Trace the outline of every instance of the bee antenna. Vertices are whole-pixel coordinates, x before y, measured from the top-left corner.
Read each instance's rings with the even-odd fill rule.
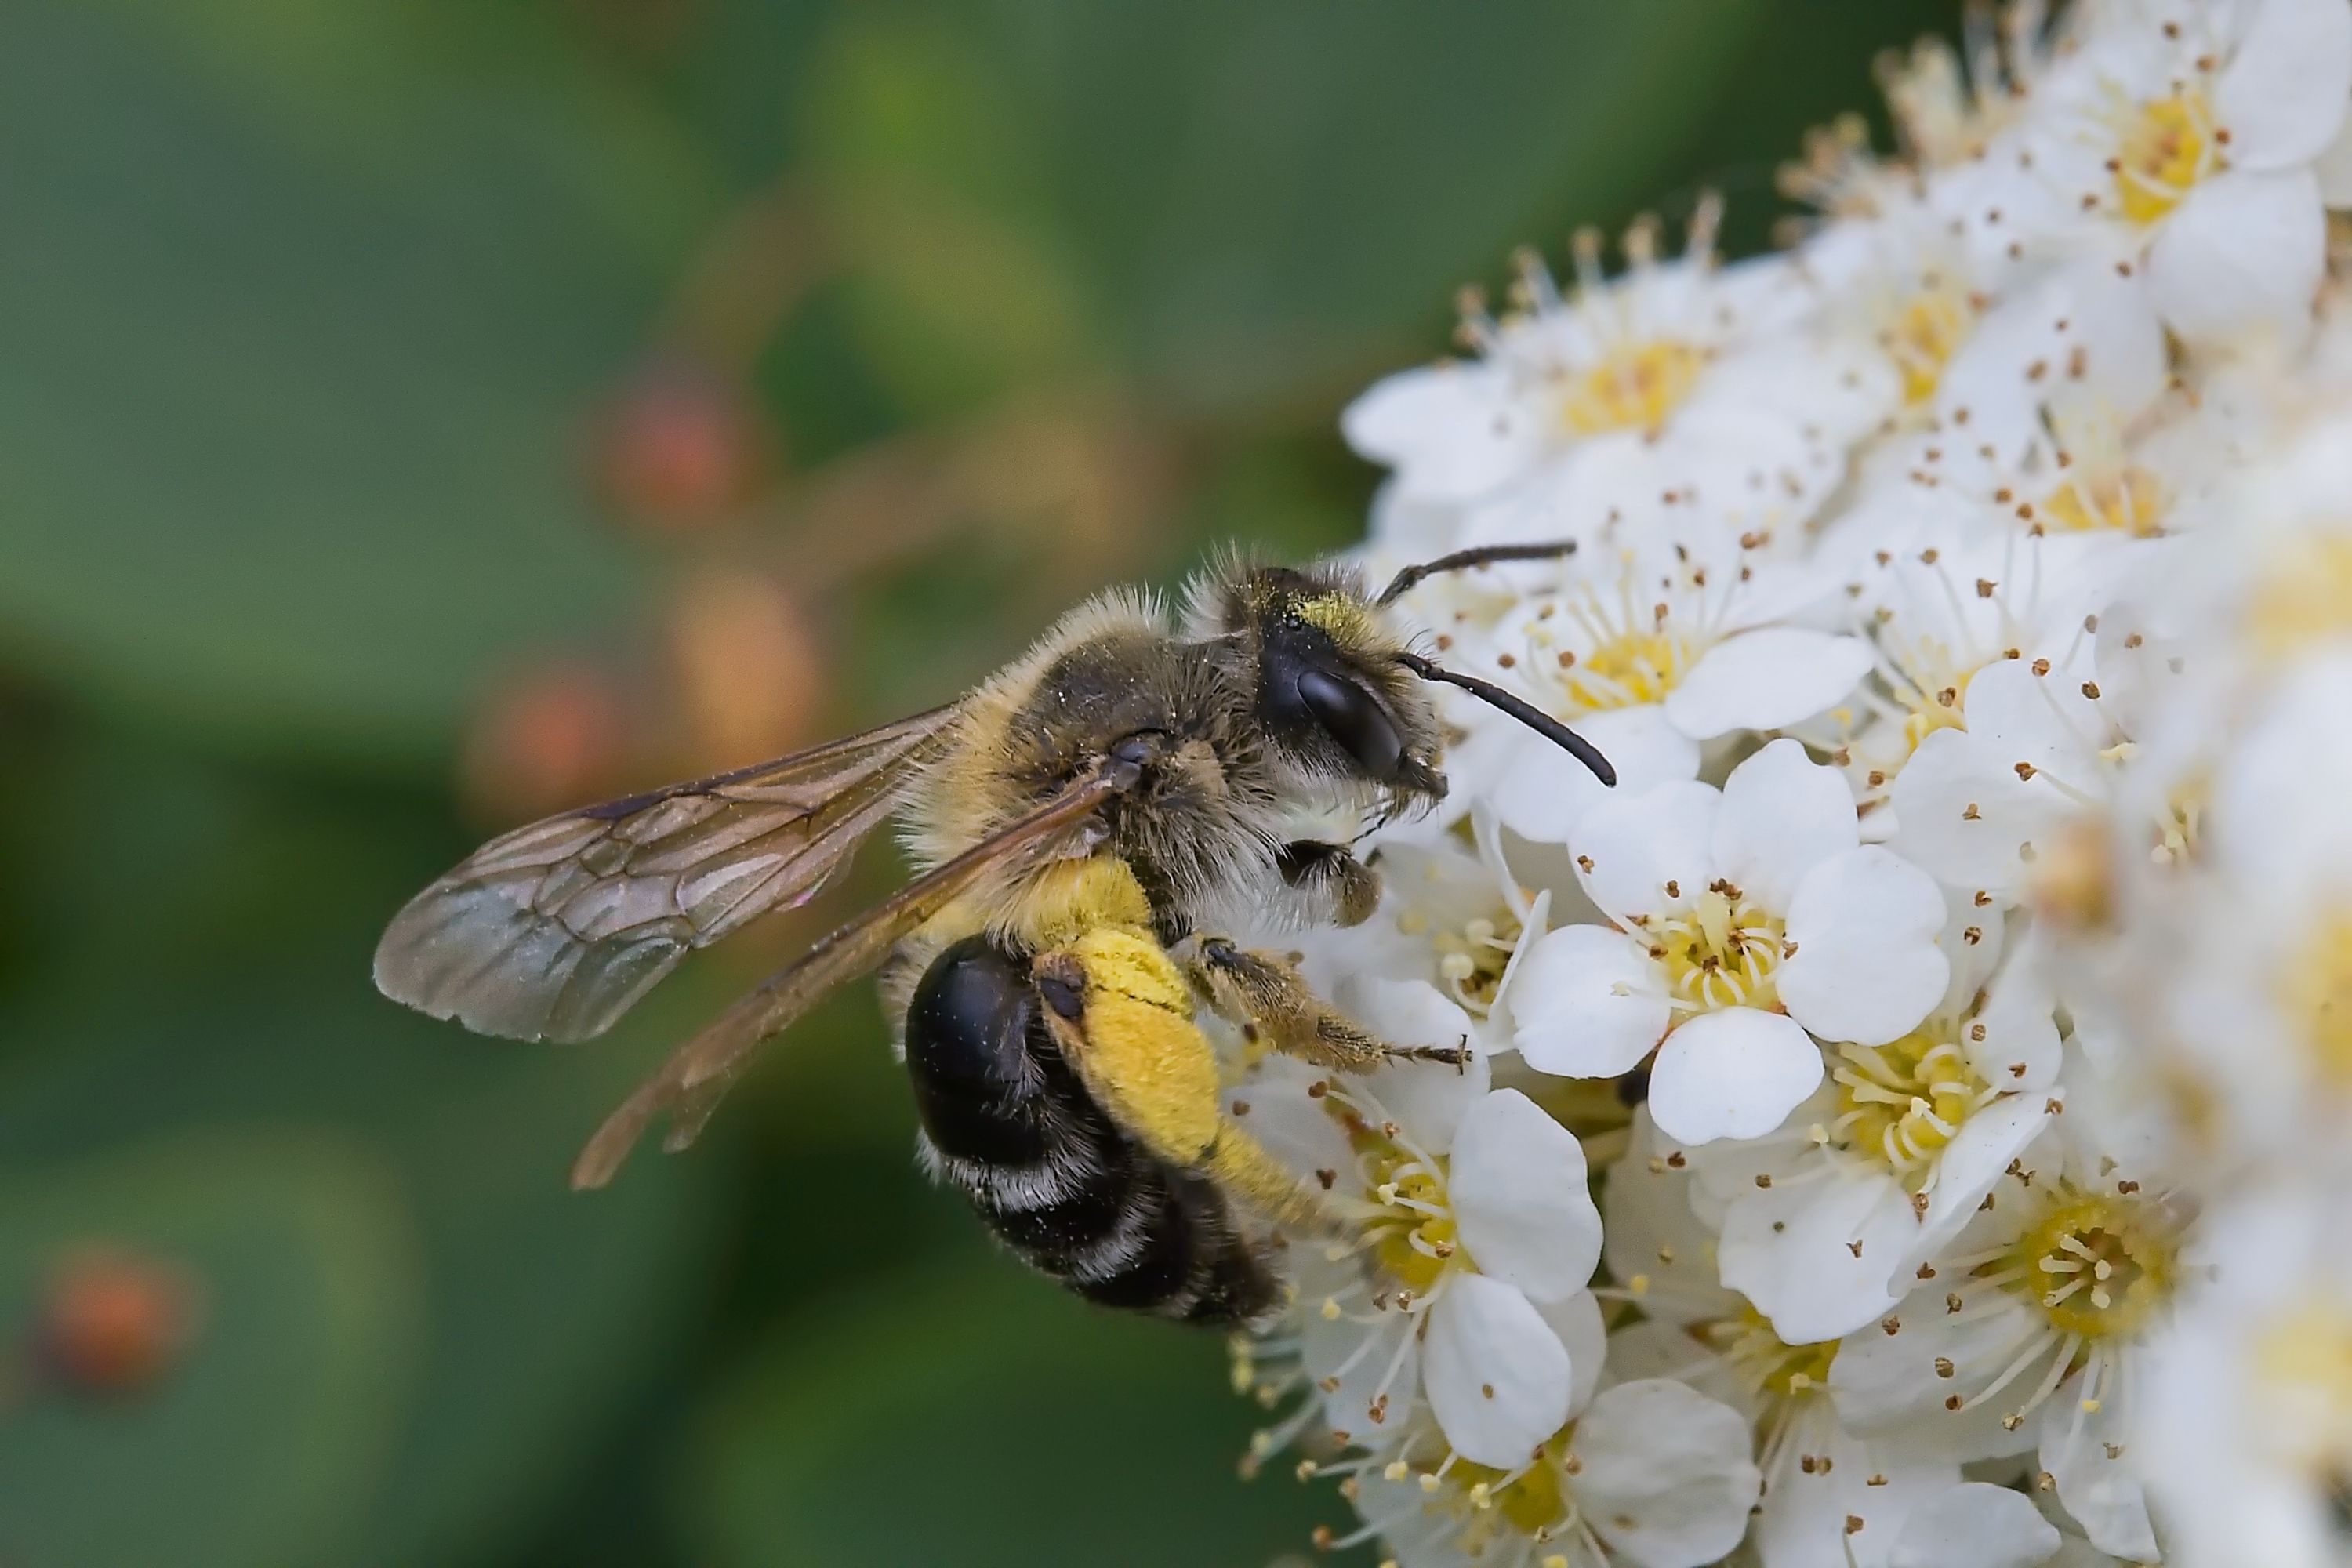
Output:
[[[1535,543],[1500,544],[1468,548],[1423,563],[1407,566],[1397,573],[1375,600],[1376,605],[1386,606],[1429,577],[1500,562],[1555,560],[1573,552],[1578,546],[1574,539]]]
[[[1533,730],[1573,755],[1605,785],[1614,786],[1618,779],[1613,766],[1599,750],[1565,725],[1507,690],[1490,682],[1447,669],[1415,653],[1401,652],[1394,656],[1395,661],[1423,679],[1452,685],[1465,690]]]

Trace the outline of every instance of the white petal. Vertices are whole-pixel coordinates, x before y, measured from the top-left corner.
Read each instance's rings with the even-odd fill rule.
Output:
[[[1846,1338],[1830,1369],[1831,1390],[1842,1416],[1857,1430],[1893,1432],[1963,1460],[2022,1451],[2032,1444],[2031,1431],[2006,1432],[2000,1422],[2032,1393],[2062,1342],[2042,1331],[2048,1327],[2038,1308],[1992,1288],[1938,1278],[1902,1301],[1893,1313],[1898,1331],[1890,1336],[1874,1325]],[[1985,1398],[1992,1382],[2039,1341],[2041,1352],[2000,1390]],[[1963,1300],[1963,1312],[1950,1312],[1947,1289]],[[1958,1394],[1962,1409],[1951,1411],[1948,1402]],[[1944,1363],[1954,1367],[1952,1378],[1941,1375]]]
[[[1681,1142],[1697,1144],[1721,1138],[1754,1138],[1769,1131],[1812,1092],[1824,1074],[1820,1052],[1803,1028],[1784,1016],[1737,1006],[1693,1017],[1668,1036],[1653,1068],[1648,1103],[1659,1130]]]
[[[1934,1255],[1967,1224],[2012,1162],[2046,1129],[2052,1100],[2042,1092],[2007,1095],[1979,1110],[1965,1122],[1936,1159],[1936,1185],[1927,1210],[1921,1215],[1906,1261]]]
[[[1768,626],[1730,638],[1706,652],[1665,699],[1666,716],[1678,729],[1698,740],[1711,739],[1741,729],[1770,729],[1792,725],[1824,711],[1848,696],[1872,665],[1868,645],[1862,639],[1797,627]]]
[[[2013,773],[2020,762],[2038,772],[2055,773],[2074,788],[2087,792],[2100,788],[2098,749],[2109,743],[2109,726],[2097,703],[2082,694],[2080,673],[2062,668],[2039,676],[2028,661],[2001,659],[1979,671],[1971,680],[1966,698],[1967,731],[1985,748],[1989,761]]]
[[[2331,210],[2352,206],[2352,121],[2348,121],[2313,165],[2325,202]]]
[[[1901,1286],[1890,1287],[1890,1278],[1903,1260],[1912,1223],[1906,1198],[1890,1179],[1858,1174],[1778,1184],[1734,1201],[1726,1215],[1718,1258],[1724,1284],[1748,1297],[1788,1344],[1807,1344],[1837,1339],[1883,1315],[1899,1298]]]
[[[1403,1424],[1419,1398],[1421,1350],[1413,1320],[1400,1312],[1377,1314],[1370,1324],[1344,1313],[1328,1317],[1317,1308],[1360,1283],[1341,1268],[1318,1261],[1302,1271],[1298,1285],[1307,1310],[1302,1313],[1301,1358],[1305,1372],[1318,1383],[1329,1430],[1373,1439]]]
[[[1825,1039],[1875,1045],[1893,1040],[1916,1026],[1943,994],[1949,964],[1935,942],[1944,925],[1945,904],[1931,877],[1881,846],[1864,846],[1820,865],[1804,878],[1790,904],[1784,931],[1796,949],[1778,971],[1779,992],[1791,1016]]]
[[[1561,1300],[1583,1289],[1600,1258],[1601,1219],[1590,1195],[1584,1156],[1576,1137],[1516,1089],[1498,1089],[1478,1100],[1463,1116],[1453,1148],[1448,1192],[1462,1241],[1480,1272],[1512,1285],[1538,1302]]]
[[[1544,436],[1525,400],[1515,395],[1504,375],[1483,365],[1451,364],[1399,373],[1378,383],[1349,406],[1340,422],[1347,439],[1362,456],[1397,468],[1397,494],[1406,500],[1467,500],[1486,493],[1528,466],[1541,447]]]
[[[2347,100],[2352,100],[2352,8],[2336,0],[2263,0],[2215,89],[2213,105],[2217,121],[2229,131],[2231,162],[2244,169],[2275,169],[2309,161],[2325,149],[2344,122]]]
[[[2030,931],[1992,981],[1983,1005],[1961,1042],[1979,1075],[2003,1089],[2035,1092],[2048,1087],[2058,1072],[2061,1056],[2050,962],[2038,937]]]
[[[1538,1304],[1538,1310],[1549,1323],[1568,1352],[1571,1371],[1570,1414],[1580,1411],[1589,1403],[1598,1386],[1608,1358],[1610,1341],[1599,1301],[1590,1290],[1579,1290],[1559,1301]]]
[[[1674,1325],[1686,1326],[1738,1315],[1739,1301],[1720,1285],[1715,1264],[1715,1236],[1692,1207],[1693,1163],[1687,1157],[1664,1158],[1676,1146],[1658,1136],[1646,1105],[1636,1110],[1626,1154],[1612,1167],[1602,1190],[1603,1255],[1618,1282],[1639,1298],[1645,1315]]]
[[[2111,1386],[2119,1380],[2113,1350],[2095,1353],[2091,1367],[2067,1379],[2042,1409],[2040,1467],[2054,1478],[2059,1499],[2095,1546],[2115,1556],[2137,1562],[2154,1562],[2158,1553],[2137,1471],[2126,1452],[2134,1436],[2123,1416],[2126,1404]],[[2104,1370],[2097,1409],[2085,1409],[2086,1380],[2094,1370]]]
[[[1580,879],[1596,905],[1616,918],[1685,906],[1716,877],[1711,843],[1720,797],[1713,787],[1694,782],[1660,784],[1638,795],[1617,794],[1588,816],[1569,847],[1577,851]]]
[[[2019,780],[2011,770],[1999,767],[1967,731],[1944,730],[1927,735],[1895,778],[1889,795],[1900,823],[1890,847],[1958,890],[1984,890],[2007,900],[2022,889],[2030,866],[2028,846],[2053,825],[2052,793]]]
[[[2167,218],[2149,247],[2146,275],[2157,309],[2177,333],[2193,344],[2224,344],[2235,338],[2251,338],[2267,346],[2293,348],[2305,336],[2325,264],[2326,222],[2315,176],[2305,167],[2271,173],[2232,171],[2200,183]]]
[[[1958,1485],[1915,1509],[1905,1524],[1889,1559],[1889,1568],[2037,1568],[2057,1552],[2062,1539],[2021,1492],[1981,1481]]]
[[[1770,742],[1733,770],[1725,784],[1715,831],[1714,857],[1720,871],[1768,910],[1786,911],[1801,878],[1813,866],[1860,843],[1853,792],[1837,770],[1812,763],[1799,742],[1785,738]]]
[[[1481,1052],[1462,1067],[1429,1062],[1394,1062],[1368,1076],[1365,1081],[1388,1113],[1424,1149],[1440,1152],[1451,1146],[1457,1122],[1472,1103],[1487,1090],[1493,1068]],[[1476,1027],[1461,1007],[1424,980],[1390,981],[1351,976],[1334,999],[1370,1030],[1394,1044],[1454,1047],[1475,1037]]]
[[[1511,1286],[1476,1274],[1460,1273],[1448,1279],[1443,1295],[1431,1306],[1423,1355],[1423,1385],[1433,1413],[1452,1447],[1467,1460],[1498,1468],[1514,1468],[1527,1460],[1536,1446],[1566,1424],[1572,1388],[1569,1354],[1558,1335],[1523,1294]]]
[[[1672,1016],[1662,973],[1639,942],[1619,931],[1578,924],[1550,931],[1526,952],[1512,983],[1513,1040],[1522,1058],[1538,1070],[1567,1077],[1613,1077],[1637,1065],[1664,1034]]]
[[[1483,790],[1505,825],[1522,837],[1539,843],[1567,844],[1588,813],[1605,803],[1632,796],[1660,784],[1694,780],[1702,757],[1698,744],[1673,726],[1656,704],[1644,704],[1577,718],[1572,728],[1610,760],[1620,780],[1612,791],[1553,742],[1516,724],[1491,786]],[[1480,773],[1466,763],[1449,761],[1449,772],[1455,775],[1457,788],[1481,790]]]
[[[1825,1403],[1810,1400],[1797,1403],[1786,1420],[1780,1464],[1776,1466],[1754,1528],[1753,1541],[1765,1568],[1885,1568],[1904,1521],[1918,1506],[1959,1482],[1958,1465],[1910,1452],[1897,1441],[1865,1439],[1839,1426]],[[1798,1456],[1811,1456],[1818,1461],[1809,1471]]]
[[[1694,1568],[1717,1562],[1739,1541],[1760,1489],[1760,1475],[1752,1462],[1748,1426],[1738,1413],[1676,1382],[1654,1379],[1621,1384],[1598,1394],[1579,1422],[1573,1450],[1581,1467],[1575,1485],[1591,1527],[1610,1545],[1645,1568]]]

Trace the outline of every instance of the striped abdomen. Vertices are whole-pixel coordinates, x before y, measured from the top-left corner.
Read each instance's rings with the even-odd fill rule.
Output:
[[[1279,1299],[1277,1283],[1238,1228],[1218,1188],[1195,1173],[1173,1167],[1129,1138],[1094,1102],[1045,1027],[1026,963],[978,936],[958,942],[935,958],[915,991],[905,1025],[906,1057],[923,1127],[922,1159],[936,1176],[962,1192],[984,1222],[1028,1263],[1096,1302],[1222,1327],[1246,1322],[1272,1310]]]

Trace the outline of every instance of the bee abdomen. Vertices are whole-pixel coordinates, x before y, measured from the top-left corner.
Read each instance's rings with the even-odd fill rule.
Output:
[[[918,986],[906,1022],[907,1060],[924,1128],[921,1155],[933,1174],[963,1193],[983,1222],[1026,1261],[1092,1301],[1211,1324],[1232,1325],[1260,1317],[1276,1303],[1279,1287],[1212,1183],[1168,1164],[1132,1141],[1096,1105],[1045,1027],[1025,963],[975,936],[949,947],[935,959]]]

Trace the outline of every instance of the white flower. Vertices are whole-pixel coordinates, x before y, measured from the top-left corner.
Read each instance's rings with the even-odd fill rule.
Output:
[[[2062,84],[2055,85],[2028,137],[2042,176],[2105,229],[2099,239],[2141,265],[2157,310],[2178,334],[2200,344],[2243,337],[2294,343],[2304,334],[2324,268],[2325,222],[2315,162],[2341,128],[2352,89],[2352,11],[2337,0],[2252,0],[2244,4],[2102,5]]]
[[[1302,1354],[1307,1372],[1319,1382],[1330,1428],[1360,1442],[1405,1424],[1416,1401],[1425,1402],[1454,1450],[1482,1464],[1510,1465],[1566,1420],[1577,1375],[1575,1344],[1590,1320],[1588,1358],[1598,1358],[1599,1320],[1585,1286],[1598,1259],[1601,1233],[1578,1140],[1515,1089],[1488,1090],[1482,1058],[1466,1069],[1400,1065],[1363,1081],[1312,1075],[1276,1061],[1234,1092],[1254,1132],[1358,1215],[1355,1257],[1345,1249],[1303,1279]]]
[[[1959,1480],[1958,1461],[1890,1437],[1856,1435],[1842,1424],[1826,1390],[1837,1344],[1785,1342],[1742,1298],[1716,1280],[1710,1236],[1695,1213],[1688,1158],[1659,1137],[1644,1111],[1637,1115],[1628,1152],[1612,1171],[1604,1196],[1606,1260],[1648,1320],[1612,1336],[1611,1376],[1675,1375],[1743,1410],[1756,1426],[1764,1486],[1755,1540],[1767,1568],[1800,1568],[1850,1560],[1857,1568],[1882,1568],[1911,1509]]]
[[[1888,1568],[2039,1568],[2055,1555],[2061,1546],[2061,1532],[2042,1517],[2027,1496],[2007,1489],[1979,1481],[1953,1487],[1911,1512],[1890,1557]]]
[[[2177,1321],[2152,1344],[2148,1399],[2137,1434],[2150,1476],[2160,1478],[2179,1557],[2190,1563],[2257,1562],[2277,1568],[2331,1568],[2341,1562],[2344,1479],[2352,1467],[2352,1243],[2336,1194],[2347,1177],[2339,1158],[2330,1158],[2322,1182],[2269,1181],[2252,1188],[2209,1221],[2214,1240],[2210,1278],[2187,1296]]]
[[[2138,1131],[2094,1112],[2105,1097],[2077,1093],[2046,1141],[1994,1185],[1984,1212],[1941,1256],[1914,1270],[1913,1289],[1886,1318],[1843,1341],[1829,1378],[1842,1415],[1859,1430],[1900,1430],[1963,1460],[2032,1451],[2065,1507],[2100,1550],[2140,1561],[2157,1553],[2132,1437],[2147,1377],[2143,1343],[2164,1321],[2179,1282],[2193,1263],[2186,1249],[2189,1215],[2151,1162]]]
[[[1611,758],[1619,773],[1618,795],[1696,775],[1704,742],[1743,730],[1795,725],[1843,700],[1870,666],[1867,642],[1804,624],[1834,593],[1833,582],[1796,567],[1625,550],[1573,561],[1558,588],[1531,594],[1494,628],[1483,648],[1493,677],[1570,724]],[[1565,843],[1581,817],[1612,792],[1564,761],[1555,745],[1490,711],[1450,764],[1489,801],[1506,826],[1538,842]]]
[[[1975,1215],[1981,1201],[2063,1103],[2054,1088],[2061,1047],[2047,965],[2030,944],[2012,953],[1998,973],[2001,928],[1965,922],[1983,915],[1964,905],[1949,948],[1958,954],[1944,999],[1916,1028],[1885,1046],[1835,1045],[1829,1048],[1832,1081],[1772,1134],[1756,1142],[1704,1149],[1692,1156],[1721,1218],[1720,1268],[1723,1282],[1748,1296],[1784,1339],[1808,1342],[1837,1339],[1881,1316],[1909,1290],[1917,1264],[1942,1252]]]
[[[1497,515],[1527,519],[1525,537],[1557,537],[1601,523],[1612,505],[1651,515],[1665,491],[1688,491],[1711,517],[1744,527],[1799,522],[1843,473],[1843,444],[1868,421],[1843,408],[1839,372],[1812,342],[1780,329],[1804,302],[1775,265],[1717,269],[1710,257],[1715,209],[1706,206],[1694,221],[1685,258],[1658,261],[1654,227],[1638,226],[1626,239],[1633,269],[1613,282],[1601,277],[1597,235],[1578,237],[1575,289],[1564,300],[1538,261],[1523,257],[1517,312],[1496,322],[1473,301],[1464,331],[1482,355],[1476,362],[1402,373],[1376,385],[1347,410],[1343,428],[1359,452],[1392,467],[1400,498],[1456,504],[1496,501],[1523,488],[1528,507],[1507,505]],[[1492,542],[1519,526],[1496,520],[1478,538]],[[1778,384],[1785,397],[1777,405],[1755,395]],[[1797,384],[1814,395],[1785,399]]]
[[[1432,1427],[1376,1453],[1357,1473],[1357,1505],[1368,1521],[1363,1534],[1382,1536],[1402,1568],[1601,1568],[1618,1559],[1643,1568],[1698,1568],[1719,1561],[1743,1535],[1759,1486],[1746,1422],[1737,1412],[1675,1381],[1645,1378],[1616,1384],[1593,1395],[1560,1430],[1498,1466],[1466,1461]]]
[[[1766,1133],[1814,1089],[1824,1069],[1808,1028],[1831,1038],[1883,1046],[1916,1026],[1945,988],[1949,965],[1936,943],[1945,909],[1928,877],[1881,847],[1861,846],[1852,798],[1835,771],[1811,763],[1795,741],[1777,741],[1734,770],[1722,792],[1691,782],[1611,802],[1588,816],[1573,845],[1584,888],[1612,925],[1568,927],[1550,933],[1527,954],[1514,1003],[1519,1050],[1533,1068],[1569,1077],[1609,1077],[1628,1071],[1656,1048],[1649,1103],[1662,1128],[1685,1143]]]

